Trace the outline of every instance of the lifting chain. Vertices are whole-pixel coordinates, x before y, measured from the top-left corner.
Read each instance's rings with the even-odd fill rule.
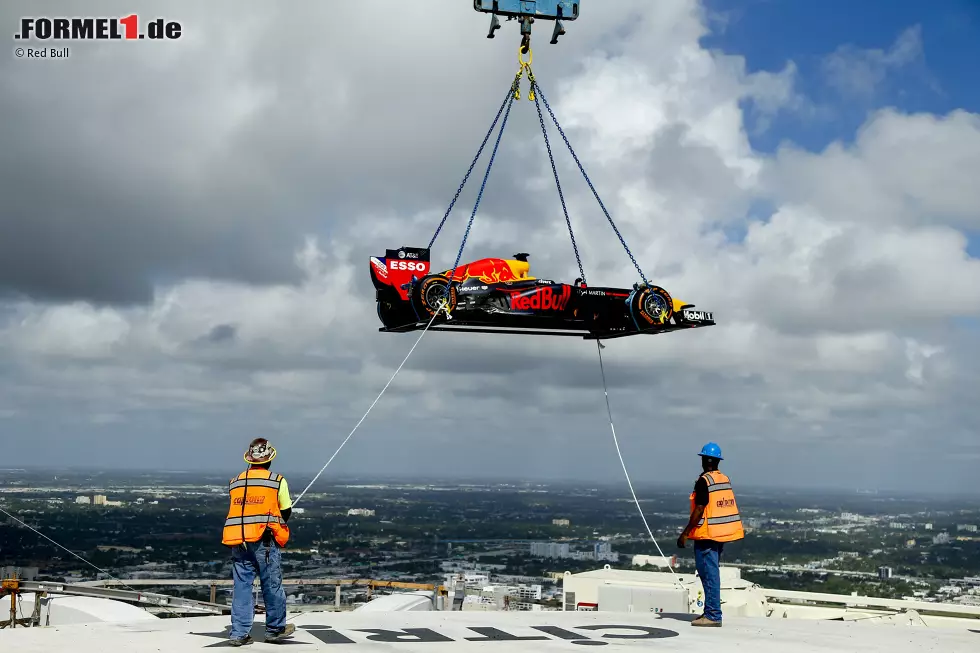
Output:
[[[586,172],[583,165],[576,154],[550,106],[543,92],[537,82],[533,80],[532,84],[538,95],[540,95],[545,107],[578,167],[604,214],[641,278],[644,286],[651,285],[636,260],[619,230],[602,201],[592,182]]]
[[[445,289],[444,298],[448,300],[451,290],[451,285],[463,253],[465,246],[488,180],[511,109],[514,99],[519,92],[519,83],[524,70],[523,65],[516,75],[511,86],[514,96],[508,97],[502,123],[495,142],[479,191],[452,269],[448,275],[449,283]]]
[[[497,124],[503,113],[503,118],[483,180],[450,275],[450,282],[455,275],[490,173],[510,112],[513,100],[520,100],[520,82],[526,70],[529,82],[528,99],[535,103],[552,170],[582,281],[586,283],[586,276],[568,212],[538,96],[543,104],[604,214],[641,278],[644,287],[650,284],[598,194],[551,108],[532,71],[533,52],[530,47],[529,35],[525,35],[518,52],[519,68],[490,128],[483,140],[479,149],[428,245],[430,250],[445,223]],[[450,289],[446,287],[447,298]]]
[[[587,280],[571,223],[561,185],[559,179],[554,158],[543,117],[540,104],[534,92],[537,82],[531,70],[529,61],[527,66],[529,82],[531,87],[529,95],[529,98],[535,102],[537,112],[549,159],[553,173],[567,227],[571,240],[582,282],[587,285]]]

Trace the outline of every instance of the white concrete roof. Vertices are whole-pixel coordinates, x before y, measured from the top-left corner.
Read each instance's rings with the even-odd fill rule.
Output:
[[[153,622],[159,621],[158,617],[137,606],[117,601],[78,596],[49,595],[51,622],[60,624],[102,622],[126,623],[146,621]],[[21,619],[31,617],[34,609],[35,594],[30,591],[21,595],[18,602],[17,617]],[[1,609],[7,606],[0,607],[0,619],[6,619],[9,611]]]
[[[425,611],[432,610],[432,603],[431,592],[395,593],[378,597],[355,608],[353,612],[383,612],[406,611]]]
[[[588,612],[406,612],[301,613],[289,616],[298,629],[287,646],[297,646],[297,651],[431,652],[435,643],[448,643],[447,651],[499,651],[505,653],[564,651],[581,651],[586,641],[607,651],[675,651],[710,650],[717,653],[835,653],[858,652],[903,653],[969,653],[980,651],[980,629],[938,629],[824,621],[753,618],[731,618],[720,628],[696,628],[689,626],[690,614],[676,617],[648,614]],[[68,651],[75,653],[102,653],[109,651],[179,653],[225,647],[229,617],[202,617],[122,624],[103,623],[0,631],[0,646],[5,650],[29,653]],[[276,645],[262,643],[262,617],[257,618],[250,651],[277,650]],[[516,640],[512,637],[538,637],[531,640]],[[426,629],[396,633],[405,628]],[[400,633],[402,640],[391,641]]]

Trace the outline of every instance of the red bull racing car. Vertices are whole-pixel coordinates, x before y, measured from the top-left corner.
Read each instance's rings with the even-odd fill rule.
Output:
[[[631,289],[586,286],[580,279],[571,284],[531,277],[527,253],[515,254],[513,259],[485,258],[460,265],[450,279],[452,269],[431,273],[428,248],[403,247],[387,251],[385,257],[370,257],[370,268],[383,332],[403,332],[423,329],[446,300],[448,311],[436,317],[430,329],[500,333],[504,332],[561,335],[580,335],[586,339],[607,339],[637,334],[652,334],[715,325],[713,314],[673,298],[664,288],[637,284]]]

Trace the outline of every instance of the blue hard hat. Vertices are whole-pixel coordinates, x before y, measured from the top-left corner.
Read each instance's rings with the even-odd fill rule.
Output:
[[[703,446],[698,456],[706,456],[716,458],[719,460],[723,460],[721,453],[721,449],[719,445],[713,442],[709,442]]]

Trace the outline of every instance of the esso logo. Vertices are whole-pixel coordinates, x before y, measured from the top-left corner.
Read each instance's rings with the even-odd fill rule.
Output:
[[[389,267],[393,270],[400,270],[424,272],[426,269],[426,263],[417,261],[405,260],[396,260],[389,263]]]

